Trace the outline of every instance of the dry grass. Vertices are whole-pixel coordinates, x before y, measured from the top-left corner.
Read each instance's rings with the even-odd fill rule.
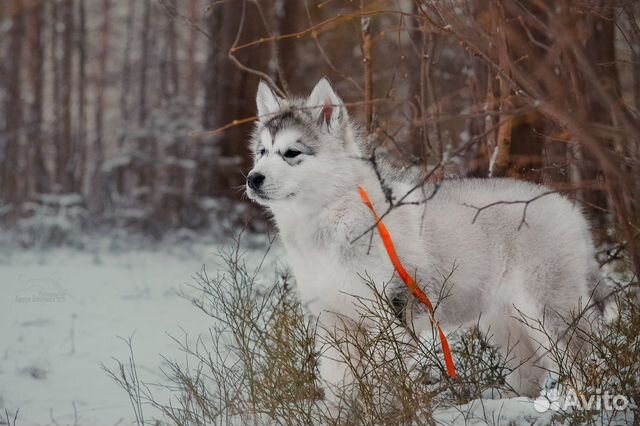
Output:
[[[417,335],[397,321],[393,308],[384,295],[372,289],[371,299],[354,299],[362,316],[357,322],[345,318],[344,327],[319,334],[318,325],[305,315],[292,290],[292,283],[288,274],[279,274],[271,285],[263,285],[260,269],[250,270],[243,260],[239,243],[231,252],[221,254],[226,267],[213,277],[203,270],[193,282],[199,296],[191,300],[212,325],[209,333],[190,340],[187,334],[173,340],[185,354],[184,361],[168,360],[163,372],[167,382],[160,386],[144,382],[138,375],[131,339],[127,341],[132,353],[127,361],[116,361],[116,368],[103,367],[129,395],[138,424],[212,425],[253,424],[257,425],[362,424],[436,424],[433,412],[446,407],[459,406],[475,399],[511,395],[504,378],[510,371],[497,349],[490,344],[490,336],[475,328],[461,333],[451,340],[460,378],[452,382],[445,374],[437,339]],[[619,317],[607,325],[595,317],[569,329],[573,338],[589,344],[591,350],[569,355],[558,343],[547,349],[558,365],[555,375],[567,389],[579,385],[584,396],[607,390],[627,396],[632,401],[639,401],[640,353],[640,304],[630,291],[620,291],[613,302],[620,311]],[[354,379],[352,384],[336,391],[340,396],[340,409],[328,409],[317,379],[317,368],[327,344],[341,353]],[[609,424],[611,412],[557,412],[554,419],[569,424]],[[632,404],[626,413],[619,414],[615,423],[639,417],[638,408]],[[144,412],[148,405],[162,412],[163,419],[150,421]],[[544,329],[544,321],[531,321],[529,326]]]

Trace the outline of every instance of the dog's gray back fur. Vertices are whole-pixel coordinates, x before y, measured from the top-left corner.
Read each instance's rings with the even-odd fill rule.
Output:
[[[493,341],[524,365],[509,379],[516,391],[531,395],[536,394],[550,361],[541,355],[540,345],[549,344],[548,336],[522,324],[522,320],[543,321],[552,338],[561,338],[572,310],[589,302],[598,273],[588,224],[580,210],[566,198],[542,186],[509,179],[465,179],[415,186],[416,179],[398,179],[385,162],[378,162],[378,174],[365,154],[361,138],[338,97],[326,81],[322,79],[308,100],[287,100],[276,97],[265,84],[259,90],[258,103],[261,119],[256,128],[252,142],[255,164],[253,172],[265,175],[263,194],[248,189],[249,196],[269,208],[280,231],[303,303],[329,328],[336,315],[357,316],[353,295],[368,298],[370,291],[362,277],[367,275],[392,300],[399,316],[408,319],[418,331],[430,329],[430,321],[424,308],[417,304],[403,305],[409,298],[405,287],[394,272],[371,213],[359,197],[358,185],[366,189],[380,215],[388,210],[385,188],[390,190],[395,202],[403,198],[403,205],[393,208],[383,219],[395,242],[398,253],[404,264],[438,306],[436,316],[446,330],[454,330],[477,323],[493,337]],[[326,361],[321,373],[329,383],[344,380],[334,363]],[[304,151],[294,159],[284,157],[289,143]]]

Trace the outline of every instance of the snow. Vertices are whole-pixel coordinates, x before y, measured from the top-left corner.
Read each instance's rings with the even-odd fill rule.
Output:
[[[101,171],[106,172],[111,172],[116,169],[129,165],[132,161],[132,155],[119,155],[107,160],[103,163],[101,167]]]
[[[197,165],[194,160],[187,159],[183,159],[172,156],[169,156],[162,159],[163,164],[169,165],[173,165],[180,168],[191,170],[195,169]]]
[[[75,205],[81,205],[83,202],[83,198],[81,194],[75,193],[69,193],[65,194],[36,194],[35,199],[45,204],[50,205],[57,205],[63,207],[71,207]]]
[[[0,301],[0,413],[6,408],[11,416],[19,408],[18,425],[70,424],[104,426],[134,424],[134,415],[127,395],[101,368],[102,363],[109,367],[115,367],[114,358],[127,362],[129,355],[128,348],[121,338],[133,337],[134,354],[143,382],[166,383],[158,368],[165,364],[161,354],[172,360],[183,360],[184,356],[170,336],[183,340],[185,331],[192,340],[213,325],[210,319],[177,294],[177,290],[191,292],[192,277],[205,266],[210,273],[219,267],[218,249],[226,246],[219,243],[195,243],[191,234],[160,245],[161,249],[135,249],[132,245],[125,250],[98,243],[83,251],[69,248],[23,251],[0,251],[0,284],[4,296]],[[442,405],[433,412],[435,424],[448,425],[522,424],[539,426],[551,424],[556,410],[538,412],[533,400],[525,398],[499,399],[476,399],[464,405]],[[250,249],[243,252],[247,263],[257,265],[264,252],[263,239],[249,240]],[[611,412],[615,424],[626,424],[628,420]],[[282,258],[281,248],[276,247],[270,263]],[[149,406],[144,406],[147,418],[160,415]],[[273,265],[267,265],[263,272],[268,274]]]
[[[160,354],[180,359],[180,354],[168,335],[183,336],[181,328],[193,335],[205,331],[209,325],[205,316],[174,292],[189,282],[205,263],[212,270],[217,262],[217,247],[205,245],[188,250],[159,251],[146,250],[115,253],[90,253],[70,249],[9,253],[0,254],[0,283],[4,296],[0,301],[0,410],[8,409],[10,414],[20,408],[17,424],[34,426],[54,423],[52,418],[60,424],[74,424],[74,404],[80,425],[97,425],[131,424],[133,416],[127,395],[103,372],[99,364],[114,365],[112,357],[127,361],[128,349],[118,336],[126,338],[135,333],[133,341],[136,359],[146,379],[154,379],[162,362]]]
[[[499,147],[496,143],[496,145],[490,158],[489,169],[489,177],[492,177],[494,171],[496,159],[497,159],[499,151]]]
[[[481,399],[473,400],[467,404],[438,409],[434,413],[434,419],[436,424],[447,425],[502,425],[534,425],[538,426],[551,424],[552,418],[556,413],[552,409],[544,413],[539,413],[535,408],[533,401],[524,397],[518,397],[510,399],[499,399],[493,400]]]

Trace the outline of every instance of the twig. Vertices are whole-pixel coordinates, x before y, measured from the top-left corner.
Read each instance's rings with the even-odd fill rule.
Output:
[[[477,210],[472,220],[472,224],[474,224],[481,212],[492,207],[500,205],[507,205],[524,204],[524,207],[522,215],[521,220],[517,228],[519,231],[525,224],[528,228],[529,226],[526,220],[526,216],[527,210],[530,204],[535,201],[545,196],[558,193],[558,191],[548,191],[540,194],[528,200],[500,201],[494,202],[481,207],[474,206],[466,203],[463,203],[464,206],[476,209]]]

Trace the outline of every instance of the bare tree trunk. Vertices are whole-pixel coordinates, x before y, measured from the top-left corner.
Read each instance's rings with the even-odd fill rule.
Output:
[[[138,121],[141,125],[146,121],[147,115],[147,78],[149,63],[149,38],[151,15],[151,0],[144,0],[143,19],[143,24],[140,35],[141,45],[140,73],[139,86],[139,102]]]
[[[299,56],[301,39],[292,38],[294,39],[285,39],[278,41],[276,50],[281,71],[277,83],[288,93],[290,93],[289,83],[293,82],[298,82],[300,74],[304,73],[300,66]],[[282,14],[278,20],[278,30],[279,34],[292,34],[303,30],[308,21],[300,18],[306,15],[305,4],[303,1],[291,1],[283,0]]]
[[[429,85],[426,81],[431,78],[430,73],[430,65],[433,57],[427,49],[434,45],[433,38],[435,35],[425,31],[412,31],[409,33],[412,42],[412,46],[415,51],[410,56],[408,60],[408,92],[413,101],[414,109],[411,116],[412,118],[410,135],[409,139],[411,144],[411,152],[420,163],[426,164],[426,159],[430,155],[432,150],[430,146],[428,126],[424,117],[426,115],[428,103],[427,88]],[[414,2],[410,11],[418,17],[420,13],[420,8],[418,2]],[[409,20],[409,25],[419,28],[423,25],[423,19]]]
[[[98,64],[99,62],[96,80],[96,104],[95,115],[96,136],[94,146],[94,153],[96,160],[96,167],[100,166],[104,158],[104,131],[105,91],[107,82],[106,77],[108,73],[109,54],[110,44],[110,22],[111,0],[102,0],[102,7],[103,19],[100,34],[100,50]]]
[[[598,155],[570,135],[565,135],[561,132],[554,137],[562,144],[572,143],[571,149],[567,151],[567,157],[572,163],[572,185],[576,190],[576,198],[582,201],[590,217],[596,240],[601,242],[610,239],[609,229],[613,216],[606,213],[609,208],[604,174]],[[618,92],[617,72],[614,55],[614,36],[613,29],[615,24],[613,16],[605,17],[609,11],[593,9],[593,13],[576,15],[568,10],[564,10],[564,23],[568,30],[580,34],[581,38],[576,41],[589,57],[589,61],[594,67],[594,71],[598,76],[598,84],[606,87],[614,93]],[[571,95],[566,101],[574,116],[586,123],[600,123],[613,124],[610,107],[605,105],[590,86],[591,82],[586,77],[585,70],[569,46],[564,53],[558,72],[562,72],[562,78],[571,86]],[[608,150],[613,148],[613,142],[600,137],[597,143]]]
[[[524,104],[505,82],[505,76],[500,76],[499,88],[500,121],[497,134],[494,168],[491,175],[496,177],[507,176],[538,182],[542,181],[543,151],[546,141],[545,134],[546,122],[539,113],[513,113]],[[536,69],[544,63],[546,50],[538,45],[544,43],[546,36],[536,29],[528,25],[526,21],[518,19],[517,12],[506,8],[502,2],[494,0],[492,7],[494,11],[493,18],[496,25],[497,56],[500,66],[508,74],[509,67],[516,67],[527,70],[527,74],[536,75]],[[531,15],[542,21],[545,17],[538,8],[536,2],[528,0],[521,2]],[[537,43],[531,41],[536,39]]]
[[[122,87],[120,95],[120,110],[122,119],[125,123],[125,128],[130,119],[131,110],[129,101],[130,97],[131,83],[131,50],[134,32],[134,18],[136,14],[136,10],[135,6],[139,2],[132,1],[128,3],[126,26],[125,46],[124,49],[122,75]],[[122,137],[118,140],[122,145]],[[124,132],[121,136],[124,137]]]
[[[45,50],[44,35],[44,13],[45,9],[43,3],[36,3],[29,10],[27,16],[29,64],[28,69],[28,78],[31,94],[29,105],[29,124],[27,130],[28,149],[27,160],[27,170],[28,188],[27,192],[30,196],[35,193],[46,193],[49,189],[49,178],[44,159],[43,150],[44,141],[43,134],[44,71],[44,54]]]
[[[50,127],[50,137],[51,145],[55,151],[51,184],[50,191],[56,191],[59,184],[58,175],[58,168],[59,164],[58,157],[58,150],[61,143],[62,133],[61,128],[62,118],[61,97],[61,75],[59,55],[60,50],[59,31],[60,6],[58,0],[49,2],[50,7],[51,33],[50,37],[51,41],[49,50],[52,76],[52,89],[51,94],[52,96],[51,103],[53,111],[53,120]]]
[[[86,65],[87,61],[86,48],[86,39],[87,35],[86,26],[86,19],[85,0],[78,1],[78,29],[76,42],[78,54],[78,73],[77,108],[77,128],[75,150],[74,155],[76,167],[74,171],[76,187],[73,191],[82,192],[86,169],[87,141],[87,127],[86,123],[87,119],[86,108]]]
[[[61,104],[62,122],[61,136],[56,147],[56,175],[58,183],[62,192],[70,192],[74,190],[74,166],[73,158],[74,142],[72,126],[72,105],[71,105],[73,82],[73,60],[74,12],[74,4],[73,0],[63,0],[62,5],[62,20],[64,27],[62,42],[63,49],[62,68]]]
[[[640,6],[636,3],[632,2],[626,2],[623,7],[630,29],[629,34],[633,64],[633,84],[634,102],[636,110],[640,110],[640,25],[636,19],[637,10],[640,10]]]
[[[152,37],[153,25],[153,7],[150,0],[144,0],[143,23],[141,30],[141,49],[140,72],[139,124],[144,126],[149,114],[149,95],[153,92],[149,92],[149,86],[152,82],[149,78],[152,60],[157,44],[156,38]],[[136,169],[133,176],[136,181],[136,185],[147,190],[141,201],[149,204],[156,197],[158,188],[155,184],[155,174],[159,166],[157,162],[157,140],[153,134],[148,134],[144,137],[135,141],[135,150],[143,155],[146,159],[141,166]],[[160,98],[170,96],[168,85],[167,47],[170,43],[165,36],[165,46],[165,53],[164,57],[160,55],[160,84],[151,87],[157,87],[160,91]],[[172,19],[163,15],[170,28]],[[173,36],[175,38],[175,27]]]
[[[585,45],[585,51],[598,73],[601,83],[610,90],[614,92],[619,92],[619,84],[617,78],[617,70],[615,64],[615,39],[614,35],[615,23],[615,17],[606,15],[611,13],[603,9],[602,14],[608,18],[601,18],[591,15],[585,24],[590,28]],[[592,220],[596,227],[598,240],[609,239],[607,229],[611,219],[601,212],[609,208],[605,188],[595,188],[585,191],[585,200],[591,211]],[[586,85],[582,85],[580,93],[584,94],[584,107],[588,113],[587,119],[594,122],[613,124],[610,109],[592,96],[589,96],[589,90]],[[597,158],[585,150],[583,157],[583,161],[581,169],[582,178],[588,182],[603,182],[605,178],[603,173],[599,166]],[[601,140],[603,146],[613,147],[613,141]],[[618,191],[618,188],[610,188],[614,191]]]
[[[612,210],[617,218],[618,228],[626,242],[636,273],[640,272],[640,254],[637,241],[638,229],[634,227],[638,212],[631,200],[633,188],[625,188],[624,180],[600,168],[598,158],[590,153],[586,153],[584,176],[591,180],[604,183],[605,188],[592,191],[588,194],[589,205],[595,207],[593,216],[597,219],[600,240],[610,240],[609,230],[612,217],[602,214],[601,210]],[[608,92],[613,100],[621,99],[615,53],[615,40],[616,20],[615,11],[604,1],[597,12],[590,15],[588,23],[590,30],[585,44],[584,51],[597,76],[597,84]],[[587,84],[584,91],[587,95],[587,105],[590,122],[615,126],[620,119],[602,97],[590,96],[591,92]],[[601,145],[607,149],[617,153],[626,159],[631,159],[632,155],[629,149],[629,141],[617,141],[606,138],[600,138]],[[629,167],[625,164],[620,166],[627,172]]]
[[[513,98],[511,90],[506,82],[507,76],[501,75],[498,78],[498,103],[500,110],[499,120],[495,143],[495,150],[493,156],[492,169],[489,171],[491,176],[498,177],[507,175],[512,164],[512,136],[515,118],[510,111],[513,109]],[[509,68],[511,61],[509,47],[507,39],[508,33],[512,31],[507,25],[507,21],[504,10],[500,3],[494,1],[491,5],[491,9],[493,24],[495,28],[495,35],[498,63],[505,73],[509,74]]]
[[[198,71],[195,58],[197,39],[198,41],[198,32],[195,26],[197,21],[198,13],[198,0],[189,0],[189,18],[192,22],[189,31],[187,46],[187,68],[186,85],[187,83],[186,91],[189,99],[194,99],[196,96],[196,90],[198,79]]]
[[[169,12],[166,18],[166,28],[164,40],[163,53],[161,64],[161,85],[163,97],[170,99],[178,94],[179,86],[178,60],[177,57],[177,38],[175,18],[178,14],[177,5],[177,0],[167,0],[168,4],[164,3]]]
[[[169,40],[169,65],[171,78],[170,78],[172,86],[172,96],[177,96],[180,91],[180,79],[178,55],[178,42],[179,38],[176,29],[175,19],[170,19],[170,29],[169,33],[172,35]],[[171,0],[172,7],[177,10],[178,5],[176,0]]]
[[[90,210],[98,212],[102,212],[106,206],[108,194],[107,187],[101,168],[104,161],[104,131],[105,91],[107,83],[106,77],[108,73],[108,64],[110,44],[110,24],[111,0],[102,0],[102,23],[100,31],[100,48],[95,87],[96,87],[95,116],[95,136],[93,152],[94,157],[93,162],[93,171],[90,186],[91,190],[89,199],[88,199]]]
[[[1,198],[2,203],[13,205],[13,214],[9,215],[9,220],[16,217],[22,193],[20,186],[20,148],[23,122],[22,87],[21,71],[23,52],[23,41],[25,29],[23,6],[22,0],[16,0],[8,37],[8,46],[5,54],[6,72],[6,88],[7,94],[4,107],[6,126],[5,130],[6,140],[3,148],[0,175],[1,182],[0,187],[2,193]]]
[[[229,51],[236,41],[240,44],[265,36],[265,28],[254,2],[242,0],[242,5],[238,2],[225,2],[214,5],[210,11],[208,26],[209,32],[214,37],[209,47],[204,85],[205,95],[202,122],[205,129],[214,129],[237,119],[255,115],[255,104],[246,100],[255,98],[255,90],[260,78],[239,68],[229,57]],[[230,188],[243,183],[241,175],[237,173],[238,168],[247,167],[248,153],[244,144],[248,136],[249,126],[237,126],[230,129],[214,141],[220,152],[218,159],[227,159],[218,163],[205,165],[195,185],[206,195],[232,195]],[[272,51],[260,45],[259,48],[242,50],[234,54],[240,63],[249,68],[263,71],[267,70]]]

